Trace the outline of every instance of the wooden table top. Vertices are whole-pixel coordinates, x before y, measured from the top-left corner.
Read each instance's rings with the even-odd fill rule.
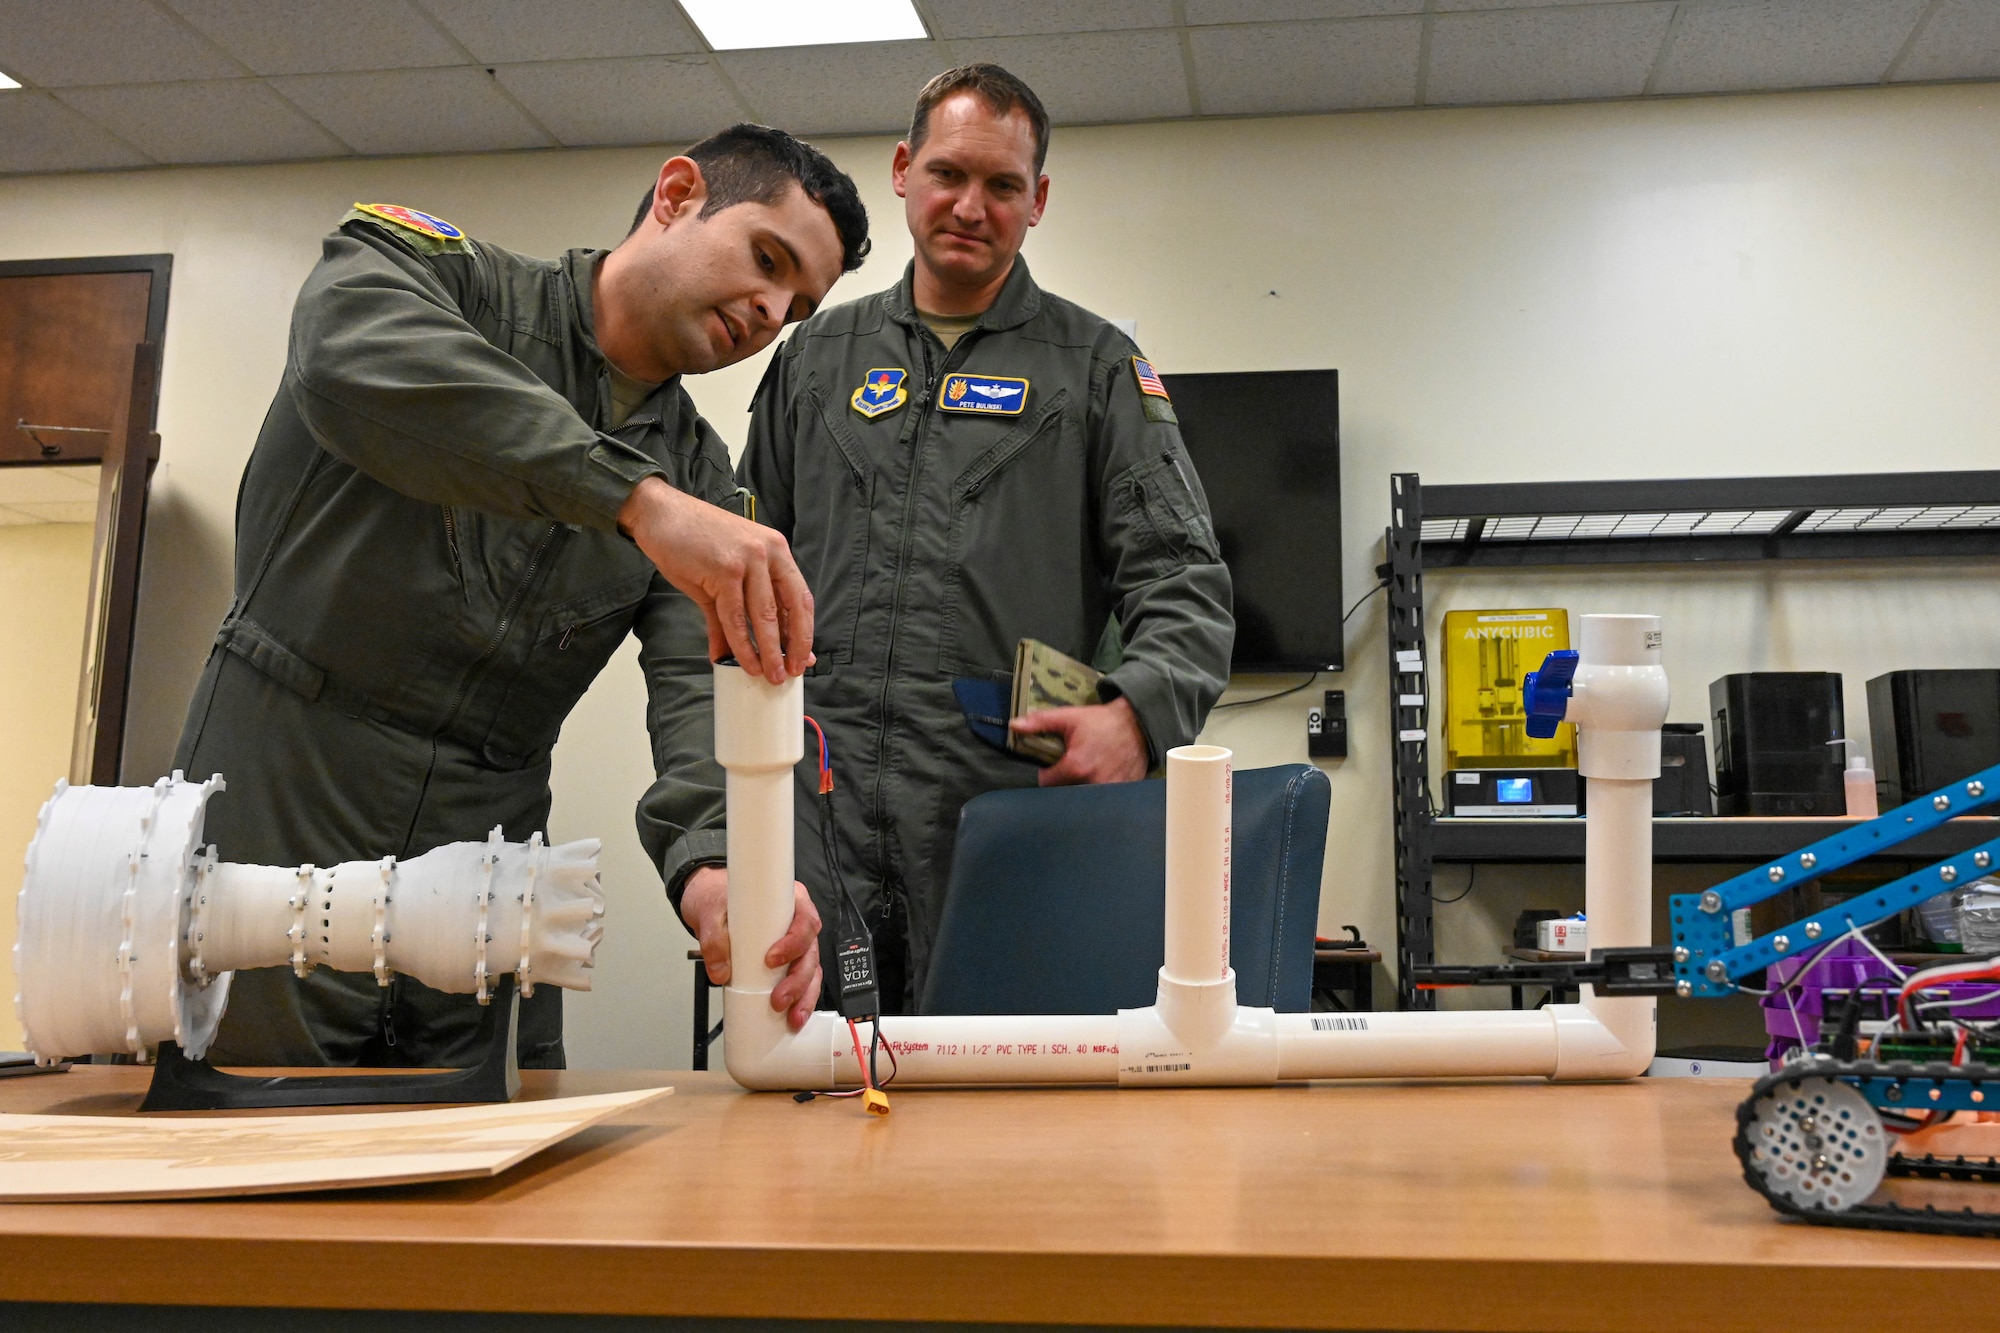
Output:
[[[1977,1328],[2000,1303],[2000,1241],[1841,1231],[1784,1222],[1742,1182],[1729,1143],[1744,1081],[1666,1078],[1599,1087],[1534,1083],[1322,1084],[1239,1090],[906,1090],[879,1121],[850,1101],[742,1093],[721,1074],[523,1073],[527,1097],[673,1084],[678,1092],[589,1131],[493,1180],[237,1201],[0,1205],[0,1300],[723,1316],[1371,1329],[1700,1330],[1765,1324],[1878,1332],[1917,1308],[1937,1327]],[[68,1074],[0,1081],[0,1111],[119,1114],[136,1107],[146,1070],[84,1066]],[[2000,1210],[2000,1188],[1983,1188],[1981,1207]]]

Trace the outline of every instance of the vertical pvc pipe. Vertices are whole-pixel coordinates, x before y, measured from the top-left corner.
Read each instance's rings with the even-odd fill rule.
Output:
[[[1230,870],[1233,786],[1232,751],[1217,746],[1191,745],[1170,750],[1167,757],[1165,979],[1187,985],[1205,985],[1222,981],[1229,973]]]
[[[789,926],[793,915],[793,769],[803,756],[803,683],[798,677],[776,687],[734,665],[718,665],[715,670],[716,755],[726,772],[728,900],[732,990],[769,992],[782,972],[763,965],[764,955]]]

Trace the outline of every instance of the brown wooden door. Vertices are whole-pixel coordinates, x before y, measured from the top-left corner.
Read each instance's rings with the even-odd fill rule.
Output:
[[[75,462],[101,460],[131,383],[131,349],[147,339],[154,273],[139,271],[0,276],[0,463]]]
[[[83,669],[77,690],[71,781],[115,785],[119,780],[148,485],[160,451],[155,422],[170,259],[166,255],[0,263],[0,468],[97,462],[101,465]]]

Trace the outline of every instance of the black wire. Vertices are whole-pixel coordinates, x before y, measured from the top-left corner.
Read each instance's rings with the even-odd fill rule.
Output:
[[[1389,581],[1386,578],[1372,588],[1354,603],[1343,616],[1343,627],[1361,607],[1377,593],[1382,591],[1389,586]]]
[[[1252,705],[1288,696],[1309,688],[1316,680],[1320,672],[1314,671],[1300,684],[1283,690],[1247,699],[1218,704],[1210,711],[1218,711],[1222,709]]]
[[[1288,696],[1305,690],[1314,683],[1321,672],[1315,670],[1306,680],[1295,686],[1257,697],[1217,704],[1211,711],[1253,705]],[[1361,596],[1345,613],[1342,620],[1343,627],[1361,607],[1377,593],[1389,587],[1386,579]]]
[[[1434,904],[1449,904],[1461,901],[1470,894],[1476,881],[1477,863],[1468,863],[1468,874],[1465,888],[1456,896],[1449,898],[1438,898],[1434,893],[1430,894]]]

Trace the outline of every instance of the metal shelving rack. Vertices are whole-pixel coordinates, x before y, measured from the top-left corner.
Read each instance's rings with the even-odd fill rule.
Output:
[[[1411,965],[1434,962],[1431,886],[1435,862],[1557,862],[1581,859],[1583,834],[1581,822],[1440,820],[1430,806],[1423,570],[1802,559],[1896,559],[2000,556],[2000,470],[1763,478],[1453,485],[1424,488],[1417,473],[1393,474],[1385,546],[1389,606],[1390,704],[1398,937],[1398,998],[1400,1009],[1432,1009],[1434,998],[1411,984]],[[1772,859],[1827,833],[1820,820],[1657,820],[1656,843],[1662,860],[1692,862]],[[1988,837],[1969,821],[1956,821],[1930,834],[1936,848],[1902,849],[1919,856],[1943,855]]]

